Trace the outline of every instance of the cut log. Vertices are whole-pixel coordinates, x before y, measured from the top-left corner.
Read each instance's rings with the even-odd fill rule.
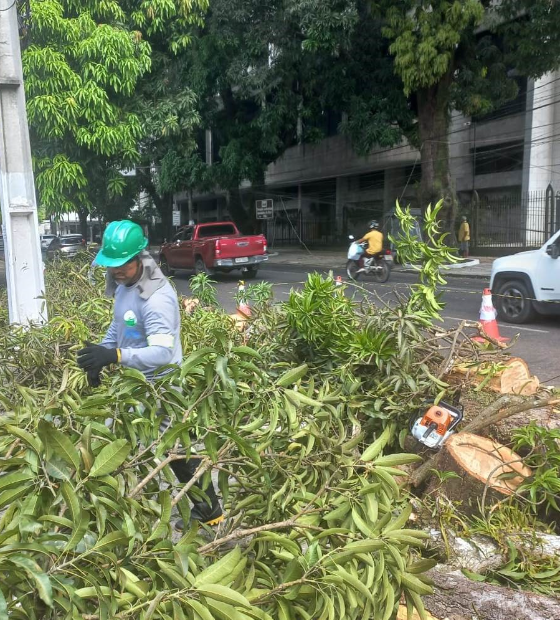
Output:
[[[508,558],[500,549],[498,543],[491,538],[477,534],[467,538],[457,535],[452,529],[446,530],[445,538],[440,530],[434,528],[427,531],[431,536],[427,543],[427,550],[441,563],[456,569],[465,569],[478,574],[483,575],[490,571],[498,570],[506,564]],[[529,553],[534,557],[551,560],[557,563],[560,559],[560,537],[553,534],[538,532],[510,532],[507,538],[518,550],[525,554]]]
[[[492,440],[469,433],[458,433],[450,437],[443,446],[438,461],[438,472],[454,472],[458,477],[447,478],[437,489],[453,501],[460,502],[462,511],[471,515],[478,510],[478,505],[483,503],[488,507],[514,493],[522,482],[531,475],[531,470],[523,464],[521,457],[508,448]],[[503,480],[500,476],[512,473],[519,473],[513,478]]]
[[[457,535],[451,530],[446,530],[445,538],[440,530],[429,529],[430,538],[427,542],[427,548],[430,554],[434,554],[436,560],[456,569],[465,569],[478,574],[483,575],[490,571],[498,570],[505,565],[507,561],[495,541],[488,537],[480,535],[474,535],[467,539]]]
[[[560,620],[560,600],[542,595],[507,588],[470,580],[459,571],[453,571],[445,565],[438,565],[426,574],[435,582],[434,594],[423,598],[426,609],[432,614],[439,618],[451,620]]]
[[[529,411],[513,416],[496,424],[492,425],[488,428],[488,435],[498,442],[505,444],[509,443],[515,430],[528,425],[529,423],[534,422],[538,425],[549,430],[553,430],[560,429],[560,411],[552,407],[543,407],[529,410]]]
[[[536,376],[531,376],[529,368],[523,359],[515,357],[510,359],[503,363],[506,367],[496,372],[486,384],[489,389],[502,394],[514,394],[528,396],[535,394],[539,390],[540,382]],[[488,380],[488,371],[492,368],[487,364],[477,364],[475,365],[459,365],[455,367],[452,372],[456,378],[460,377],[468,382],[482,383]]]

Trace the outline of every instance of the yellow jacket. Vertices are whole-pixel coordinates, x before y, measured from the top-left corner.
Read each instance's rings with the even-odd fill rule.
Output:
[[[376,230],[372,230],[365,235],[360,241],[367,241],[368,243],[367,253],[371,255],[376,254],[381,252],[383,248],[383,235],[380,231]]]
[[[459,231],[458,238],[459,242],[463,242],[470,241],[470,228],[468,222],[462,222],[460,226]]]

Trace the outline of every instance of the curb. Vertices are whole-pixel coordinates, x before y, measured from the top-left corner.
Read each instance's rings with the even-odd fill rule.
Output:
[[[457,277],[474,279],[489,280],[490,278],[490,273],[486,274],[469,273],[457,272],[452,272],[447,270],[442,274],[446,277]],[[393,268],[392,272],[405,273],[418,273],[416,270],[408,268]]]

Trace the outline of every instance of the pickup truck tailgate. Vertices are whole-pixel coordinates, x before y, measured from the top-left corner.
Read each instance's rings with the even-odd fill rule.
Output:
[[[246,236],[219,238],[216,241],[216,255],[223,259],[232,259],[248,257],[258,255],[262,255],[266,253],[266,241],[263,235]]]

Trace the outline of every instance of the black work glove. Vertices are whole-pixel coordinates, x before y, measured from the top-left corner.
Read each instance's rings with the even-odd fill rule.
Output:
[[[89,386],[94,387],[98,387],[101,385],[101,381],[100,376],[101,368],[91,368],[87,370],[87,378]]]
[[[78,351],[78,357],[77,359],[79,367],[86,370],[95,369],[99,371],[102,367],[118,362],[118,354],[116,348],[110,349],[97,345],[86,342],[86,347]]]

